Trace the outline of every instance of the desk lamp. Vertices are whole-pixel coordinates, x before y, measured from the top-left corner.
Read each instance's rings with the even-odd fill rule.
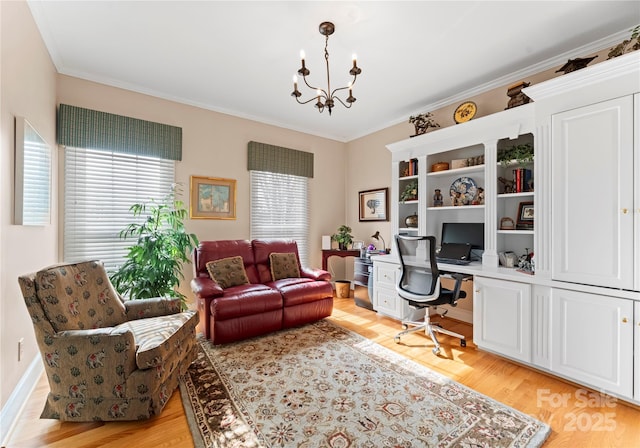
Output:
[[[376,233],[374,235],[370,236],[376,240],[381,240],[383,244],[383,251],[387,252],[386,251],[386,245],[384,240],[380,234],[379,230],[378,232],[377,230]]]

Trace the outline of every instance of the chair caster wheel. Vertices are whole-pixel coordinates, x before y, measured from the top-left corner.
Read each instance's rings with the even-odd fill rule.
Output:
[[[401,343],[400,342],[400,337],[396,336],[395,338],[394,336],[394,342],[397,344]]]
[[[434,355],[438,355],[440,352],[440,348],[438,347],[436,347],[432,349],[432,351]]]
[[[402,328],[403,330],[407,330],[408,329],[408,325],[406,324],[402,324]]]
[[[466,340],[461,340],[460,342],[460,346],[462,347],[466,347],[467,343],[466,345]]]

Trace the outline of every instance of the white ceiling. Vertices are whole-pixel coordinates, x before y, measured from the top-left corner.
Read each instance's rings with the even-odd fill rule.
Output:
[[[479,85],[488,85],[497,78],[503,85],[519,79],[531,65],[544,69],[562,65],[569,58],[585,56],[574,51],[595,41],[608,42],[640,22],[640,2],[636,1],[316,1],[28,1],[54,63],[60,73],[346,142],[408,119],[410,115],[427,111],[469,96]],[[318,113],[312,104],[300,105],[291,97],[292,77],[300,66],[299,51],[305,49],[311,84],[327,88],[323,55],[324,37],[317,31],[321,21],[332,21],[337,29],[329,39],[332,88],[344,85],[350,80],[351,56],[355,51],[362,72],[353,88],[357,101],[349,111],[338,104],[331,115]],[[313,92],[302,86],[303,99],[310,98]]]

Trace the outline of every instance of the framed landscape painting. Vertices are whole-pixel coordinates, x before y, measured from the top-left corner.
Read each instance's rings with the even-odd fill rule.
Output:
[[[195,219],[236,219],[236,179],[230,179],[207,177],[191,176],[190,201],[190,218]]]

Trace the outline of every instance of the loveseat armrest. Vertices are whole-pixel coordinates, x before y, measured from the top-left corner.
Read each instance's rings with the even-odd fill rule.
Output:
[[[303,277],[310,278],[317,281],[320,280],[331,281],[331,275],[328,271],[317,268],[303,267],[301,269],[301,276]]]
[[[154,297],[156,298],[126,300],[124,303],[126,311],[127,321],[144,318],[155,317],[179,313],[181,309],[180,299],[178,298]]]
[[[223,296],[224,294],[224,290],[218,283],[207,277],[195,277],[190,281],[191,288],[196,297],[201,299],[210,298],[210,299]]]
[[[40,344],[41,352],[45,365],[52,373],[61,372],[68,372],[73,369],[89,369],[90,371],[107,366],[118,366],[119,372],[126,379],[130,373],[137,369],[136,362],[136,345],[133,333],[126,328],[114,327],[106,327],[97,329],[83,330],[67,330],[44,335],[44,344]]]

